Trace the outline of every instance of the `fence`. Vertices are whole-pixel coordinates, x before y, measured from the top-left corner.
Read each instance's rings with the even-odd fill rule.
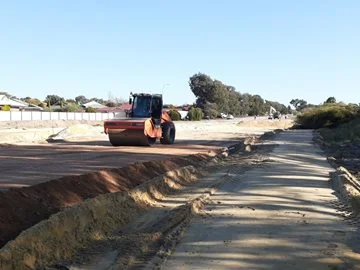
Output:
[[[0,111],[0,121],[34,121],[57,120],[79,120],[98,121],[102,121],[108,119],[112,119],[119,116],[122,113],[99,113],[65,112],[50,112],[28,111]]]

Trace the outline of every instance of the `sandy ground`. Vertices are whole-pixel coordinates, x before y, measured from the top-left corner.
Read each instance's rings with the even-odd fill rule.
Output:
[[[228,173],[230,165],[235,163],[242,168],[237,170],[238,173],[248,170],[254,166],[257,166],[265,160],[264,155],[256,151],[256,153],[252,152],[238,153],[217,161],[208,163],[200,171],[211,173],[205,173],[206,176],[190,179],[175,187],[172,191],[168,191],[166,195],[160,191],[156,192],[152,189],[152,196],[141,198],[147,200],[150,206],[140,216],[132,220],[130,223],[120,227],[105,237],[91,241],[88,247],[80,251],[68,260],[56,263],[57,267],[61,266],[71,270],[122,269],[153,269],[156,264],[153,264],[151,260],[158,251],[161,253],[167,253],[168,246],[176,242],[176,238],[186,226],[192,215],[190,211],[189,207],[193,208],[193,212],[201,209],[201,205],[196,204],[198,198],[202,198],[202,196],[222,182],[230,177]],[[175,181],[181,183],[181,177],[177,177]],[[270,150],[262,149],[261,152],[267,152]],[[162,189],[163,192],[168,189]],[[126,212],[127,209],[121,209]]]
[[[165,264],[163,269],[360,269],[360,238],[358,233],[359,221],[345,218],[343,213],[339,207],[340,203],[329,184],[329,172],[333,171],[322,154],[313,144],[311,131],[300,130],[283,132],[272,143],[280,145],[269,155],[271,161],[266,167],[257,167],[244,173],[238,173],[236,163],[231,168],[232,178],[211,197],[211,203],[205,207],[206,216],[197,217],[192,221],[187,233],[176,248],[175,252]]]
[[[59,138],[65,140],[52,143],[48,143],[44,140],[50,135],[58,132],[63,128],[57,127],[43,128],[8,128],[0,130],[0,168],[1,172],[0,181],[0,191],[13,187],[19,187],[28,186],[58,178],[67,175],[74,175],[97,171],[103,168],[118,168],[136,162],[165,159],[176,156],[205,152],[231,144],[248,135],[258,135],[270,130],[286,126],[289,122],[274,120],[253,120],[253,118],[241,119],[246,125],[239,125],[239,119],[231,120],[221,120],[194,122],[176,122],[177,136],[175,145],[167,146],[157,144],[152,147],[112,147],[109,143],[106,135],[102,133],[103,129],[101,126],[78,125],[60,133]],[[254,127],[248,123],[253,121]]]

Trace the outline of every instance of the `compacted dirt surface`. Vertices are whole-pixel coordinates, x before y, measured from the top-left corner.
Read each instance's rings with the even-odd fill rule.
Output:
[[[195,217],[174,252],[163,265],[163,269],[360,269],[360,248],[359,221],[354,217],[346,217],[343,207],[329,184],[329,172],[333,171],[322,154],[312,143],[312,131],[299,130],[295,131],[286,131],[276,136],[272,143],[278,145],[270,155],[266,166],[253,168],[244,173],[237,173],[238,165],[233,164],[229,172],[233,177],[211,196],[211,201],[204,207],[205,215]]]
[[[251,269],[360,269],[360,240],[359,231],[360,221],[356,214],[344,200],[337,197],[337,192],[331,188],[329,173],[334,171],[327,162],[323,152],[313,144],[313,132],[305,130],[288,130],[275,135],[262,136],[262,140],[246,139],[241,151],[235,150],[228,157],[220,150],[218,155],[201,154],[174,158],[165,162],[157,161],[138,163],[119,169],[109,169],[70,178],[66,177],[31,187],[6,191],[0,205],[6,205],[5,212],[0,214],[0,225],[9,225],[3,229],[11,233],[11,226],[21,224],[26,228],[32,224],[10,223],[15,220],[37,222],[58,211],[62,212],[27,230],[0,250],[0,259],[8,258],[10,251],[18,254],[29,269],[37,269],[36,265],[41,265],[48,269]],[[112,218],[134,216],[126,223],[104,223],[105,235],[98,226],[96,232],[81,248],[55,260],[48,256],[49,264],[44,262],[45,254],[37,254],[41,250],[49,248],[55,252],[63,252],[74,246],[48,234],[57,223],[68,225],[74,214],[76,220],[89,219],[87,207],[101,207],[94,217],[106,211],[98,204],[121,194],[132,194],[135,204],[123,204],[130,209],[121,208],[121,203],[108,213]],[[32,232],[45,242],[33,241],[34,253],[26,243],[31,242]],[[194,171],[194,175],[170,172],[169,176],[161,178],[168,170]],[[75,241],[86,235],[86,231],[76,233]],[[100,221],[95,218],[89,225],[89,229]],[[25,200],[34,203],[27,208],[23,206]],[[45,189],[49,191],[49,196],[40,197]],[[59,191],[63,183],[66,192]],[[17,208],[16,200],[23,201]],[[44,215],[36,220],[36,214]],[[95,198],[83,202],[84,198]],[[113,227],[109,232],[107,225]],[[49,206],[54,207],[51,213]]]
[[[57,132],[55,136],[51,136],[51,143],[44,141],[32,141],[34,133],[40,132],[33,126],[18,130],[12,128],[0,133],[0,247],[14,238],[22,231],[47,218],[51,215],[81,202],[86,199],[95,197],[102,194],[129,190],[157,176],[172,170],[188,165],[199,166],[209,158],[208,153],[215,153],[227,146],[237,144],[244,138],[250,135],[259,135],[266,131],[274,129],[273,125],[261,128],[240,127],[237,120],[231,121],[220,121],[188,122],[177,122],[177,140],[174,145],[168,146],[158,144],[153,147],[113,147],[109,143],[106,135],[102,133],[103,127],[98,125],[93,126],[86,123],[76,124]]]
[[[115,147],[111,146],[106,135],[102,133],[104,128],[100,125],[92,126],[87,124],[76,125],[67,130],[61,132],[61,128],[31,128],[5,129],[0,130],[0,190],[5,190],[9,188],[24,187],[55,179],[67,175],[76,175],[100,170],[104,168],[118,168],[136,162],[141,162],[153,160],[162,160],[174,157],[206,152],[219,149],[229,145],[249,135],[259,135],[266,131],[278,128],[282,128],[292,123],[288,121],[276,121],[268,120],[258,126],[258,122],[254,121],[249,124],[252,118],[248,118],[246,126],[239,125],[239,120],[219,120],[195,122],[176,122],[177,133],[175,144],[169,146],[158,143],[152,147]],[[43,135],[48,135],[60,132],[51,143],[45,141]],[[252,123],[256,127],[251,127]]]

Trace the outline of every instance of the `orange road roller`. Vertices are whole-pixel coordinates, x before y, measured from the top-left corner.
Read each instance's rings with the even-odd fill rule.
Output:
[[[127,113],[127,117],[123,119],[118,119],[106,120],[104,123],[104,132],[108,135],[110,143],[114,146],[152,146],[158,138],[162,144],[174,144],[176,131],[175,126],[170,117],[166,112],[163,112],[163,102],[162,95],[158,94],[147,94],[143,93],[135,94],[132,93],[128,103],[131,104],[131,110]]]

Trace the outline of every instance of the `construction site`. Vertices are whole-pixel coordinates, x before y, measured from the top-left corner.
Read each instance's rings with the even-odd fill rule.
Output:
[[[236,1],[20,1],[0,1],[0,114],[0,270],[239,270],[360,270],[360,93],[359,89],[360,1]]]
[[[312,130],[287,130],[293,126],[293,119],[269,119],[265,117],[173,122],[174,134],[164,128],[164,115],[158,114],[162,130],[158,133],[151,131],[154,115],[148,120],[136,117],[102,122],[80,121],[38,121],[10,124],[3,122],[1,126],[0,183],[0,269],[242,269],[268,269],[269,263],[278,269],[355,269],[359,265],[357,225],[358,221],[346,202],[339,198],[329,184],[329,173],[334,171],[314,143]],[[164,132],[175,137],[164,142]],[[134,126],[138,133],[123,134]],[[143,121],[151,123],[146,127],[138,128]],[[357,197],[357,189],[352,187],[352,195]],[[339,193],[347,183],[340,182]],[[330,268],[341,265],[353,268]],[[117,132],[115,137],[107,134]],[[113,127],[120,127],[112,131],[108,131]],[[310,243],[312,248],[305,250]]]

